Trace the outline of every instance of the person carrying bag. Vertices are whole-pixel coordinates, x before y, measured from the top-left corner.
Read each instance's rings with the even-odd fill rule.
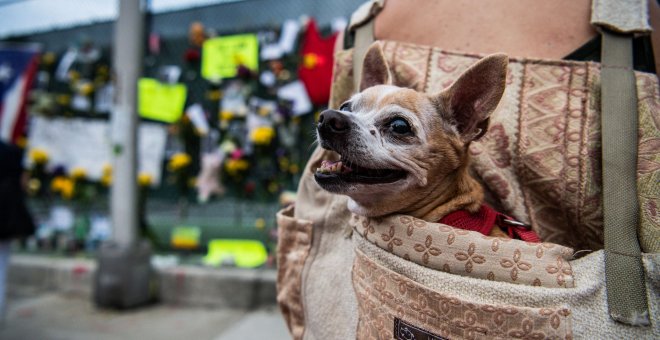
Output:
[[[657,75],[633,70],[633,48],[640,49],[633,37],[650,33],[646,0],[592,0],[591,22],[601,34],[601,62],[510,57],[506,89],[485,136],[470,145],[474,170],[489,192],[488,203],[532,227],[545,243],[532,243],[511,239],[501,239],[399,215],[376,219],[353,215],[346,209],[347,197],[326,193],[314,182],[313,172],[324,160],[337,158],[332,152],[318,148],[310,158],[300,183],[296,204],[278,212],[278,302],[294,339],[360,339],[413,338],[446,339],[542,338],[647,339],[660,338],[660,184],[660,98]],[[436,94],[484,55],[453,52],[434,47],[380,39],[381,46],[393,76],[394,85]],[[384,0],[365,3],[352,17],[345,49],[336,54],[330,108],[336,108],[355,92],[361,75],[362,58],[374,40],[373,21],[385,4]],[[416,244],[439,250],[428,257]]]

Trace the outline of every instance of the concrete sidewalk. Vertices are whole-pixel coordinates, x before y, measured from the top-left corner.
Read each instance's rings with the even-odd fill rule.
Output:
[[[159,300],[166,305],[175,306],[218,308],[252,309],[264,306],[274,306],[276,294],[276,269],[265,269],[215,268],[187,265],[178,265],[156,269],[159,282]],[[58,258],[30,255],[11,255],[7,289],[11,292],[17,289],[34,293],[61,293],[86,299],[91,299],[96,262],[89,259],[67,258]]]
[[[273,306],[250,311],[228,308],[177,307],[161,304],[126,311],[103,310],[95,308],[89,299],[60,293],[47,293],[36,295],[11,295],[9,299],[7,318],[0,328],[0,339],[39,339],[50,340],[69,339],[73,340],[91,339],[110,340],[118,339],[155,340],[178,339],[214,339],[218,340],[241,339],[267,339],[278,340],[291,339],[279,311]]]

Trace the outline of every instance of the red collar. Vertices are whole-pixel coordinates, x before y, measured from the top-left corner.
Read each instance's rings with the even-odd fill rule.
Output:
[[[495,210],[489,206],[484,204],[477,213],[472,214],[465,210],[457,210],[443,217],[439,222],[454,227],[467,230],[480,232],[485,235],[489,235],[493,228],[497,226],[507,233],[509,237],[522,240],[528,242],[542,242],[537,234],[531,230],[531,227]]]

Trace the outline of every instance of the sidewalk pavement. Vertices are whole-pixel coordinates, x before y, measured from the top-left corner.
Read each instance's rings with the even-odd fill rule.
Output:
[[[96,308],[91,300],[96,262],[88,259],[57,258],[31,255],[11,255],[8,279],[8,307],[5,321],[0,323],[0,339],[102,339],[135,339],[139,340],[196,339],[226,340],[233,339],[291,339],[275,301],[275,287],[276,271],[271,269],[211,268],[187,265],[178,265],[156,269],[159,282],[159,295],[160,303],[136,309],[119,311]]]
[[[189,265],[176,265],[155,269],[159,284],[158,299],[165,304],[177,306],[253,309],[262,306],[272,306],[276,304],[276,270],[272,268],[247,269],[235,268],[217,268]],[[96,261],[82,258],[58,258],[42,256],[17,254],[11,256],[8,278],[8,291],[19,288],[24,291],[30,289],[35,292],[59,292],[91,299]]]
[[[69,339],[73,340],[84,339],[112,340],[117,339],[156,340],[179,339],[202,339],[218,340],[241,339],[249,340],[266,339],[278,340],[291,339],[278,309],[273,306],[250,311],[228,308],[175,307],[164,303],[126,311],[104,310],[95,308],[90,300],[61,293],[47,293],[34,296],[10,295],[6,320],[0,328],[0,339],[39,339],[50,340]]]

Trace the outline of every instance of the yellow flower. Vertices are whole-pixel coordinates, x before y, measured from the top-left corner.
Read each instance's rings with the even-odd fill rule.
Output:
[[[20,148],[24,150],[28,143],[27,137],[26,139],[24,136],[19,136],[16,141],[16,145]]]
[[[49,65],[54,63],[56,58],[55,53],[51,52],[46,52],[42,57],[42,63],[46,65]]]
[[[94,89],[94,85],[90,82],[83,82],[78,88],[79,93],[85,96],[89,95]]]
[[[273,182],[271,182],[268,186],[267,188],[270,193],[276,193],[278,191],[279,187],[277,183]]]
[[[225,110],[220,112],[220,120],[223,121],[229,121],[233,119],[234,117],[234,116],[233,112]]]
[[[247,170],[249,166],[249,164],[246,160],[242,159],[229,159],[225,164],[225,169],[229,175],[234,176],[238,174],[239,172]]]
[[[108,66],[104,65],[101,65],[97,67],[97,71],[99,74],[106,75],[108,74],[109,70]]]
[[[71,99],[69,95],[65,94],[61,94],[56,96],[56,101],[59,105],[64,106],[70,105],[69,104]]]
[[[62,176],[57,176],[52,180],[51,185],[51,190],[56,193],[60,193],[64,199],[72,199],[75,187],[75,184],[73,180]]]
[[[80,78],[80,73],[74,70],[72,70],[68,72],[68,76],[70,80],[75,82],[76,81]]]
[[[76,167],[71,170],[70,175],[71,176],[73,180],[82,180],[86,178],[86,171],[84,168],[80,167]]]
[[[270,108],[265,106],[260,106],[258,110],[258,114],[261,116],[266,116],[270,114],[271,110]]]
[[[62,197],[68,200],[72,198],[74,193],[75,188],[75,184],[73,180],[69,179],[64,179],[63,184],[61,192]]]
[[[99,180],[100,183],[105,187],[109,187],[112,183],[112,167],[109,163],[105,163],[102,168],[102,174]]]
[[[146,187],[152,184],[153,179],[151,174],[143,172],[138,175],[138,182],[140,186],[145,187]]]
[[[173,155],[170,159],[167,167],[169,171],[176,171],[183,168],[188,166],[191,162],[191,158],[188,154],[184,153],[178,153]]]
[[[51,190],[54,192],[59,192],[62,190],[63,184],[63,183],[66,179],[65,177],[61,176],[56,176],[51,182]]]
[[[221,99],[222,95],[222,91],[218,90],[207,91],[207,99],[213,101],[217,101]]]
[[[299,166],[296,164],[291,164],[289,168],[289,172],[292,174],[297,174],[299,171]]]
[[[285,157],[281,157],[279,160],[279,165],[281,169],[285,170],[289,168],[289,163],[290,165],[289,159]]]
[[[112,167],[111,165],[106,163],[106,164],[103,165],[102,170],[102,174],[105,175],[111,175],[112,173]]]
[[[103,186],[108,187],[112,184],[112,175],[108,173],[109,174],[103,174],[100,179],[100,182]]]
[[[29,156],[33,163],[40,165],[46,164],[48,161],[49,157],[47,152],[43,149],[37,148],[35,148],[30,151]]]
[[[251,132],[250,137],[251,141],[258,145],[268,145],[275,136],[275,130],[271,127],[266,126],[262,126],[255,129]]]
[[[255,221],[255,227],[260,230],[264,229],[266,225],[266,223],[265,219],[261,218],[257,218]]]

